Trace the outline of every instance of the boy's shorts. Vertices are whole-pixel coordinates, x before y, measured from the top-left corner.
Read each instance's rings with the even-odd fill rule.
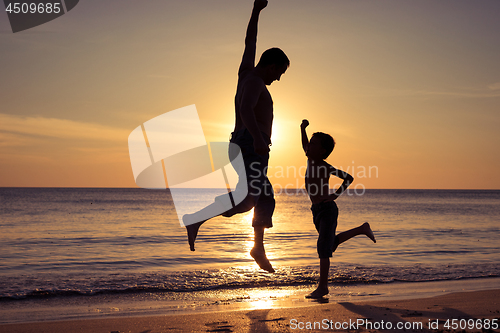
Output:
[[[335,251],[339,244],[338,237],[335,235],[336,231],[338,215],[338,207],[334,201],[329,201],[311,205],[311,209],[313,214],[313,221],[319,234],[317,244],[317,251],[320,258],[327,258],[332,257],[332,253]]]

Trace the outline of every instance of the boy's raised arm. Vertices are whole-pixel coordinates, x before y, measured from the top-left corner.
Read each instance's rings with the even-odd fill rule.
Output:
[[[306,128],[309,124],[308,120],[304,119],[301,124],[301,132],[302,146],[305,153],[309,142],[306,131]]]
[[[255,0],[250,20],[247,28],[245,40],[245,48],[240,66],[238,72],[238,74],[246,70],[252,70],[255,66],[256,47],[257,39],[258,22],[260,11],[264,9],[267,5],[267,0]]]

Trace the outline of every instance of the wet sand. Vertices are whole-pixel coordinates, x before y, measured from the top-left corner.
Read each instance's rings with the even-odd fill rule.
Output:
[[[140,333],[179,332],[281,332],[366,331],[372,332],[385,331],[415,332],[448,331],[466,331],[470,332],[493,331],[500,332],[496,326],[500,326],[500,289],[492,290],[452,293],[429,298],[356,302],[320,303],[309,306],[216,312],[159,316],[126,317],[12,324],[0,325],[0,331],[4,333],[65,333],[69,332],[102,333],[135,332]],[[445,326],[448,321],[449,327]]]

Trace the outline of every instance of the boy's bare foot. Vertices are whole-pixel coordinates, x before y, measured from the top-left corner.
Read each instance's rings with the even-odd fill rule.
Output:
[[[195,249],[194,244],[197,237],[198,231],[200,227],[205,221],[204,221],[196,223],[187,225],[186,225],[188,240],[188,241],[190,248],[191,251],[195,251]],[[184,215],[183,217],[183,221],[185,221],[184,217],[187,215]]]
[[[254,247],[250,252],[250,254],[254,259],[261,269],[265,270],[271,273],[274,273],[275,271],[272,266],[267,257],[264,250],[259,249]]]
[[[372,231],[370,226],[369,223],[365,222],[362,226],[364,231],[364,234],[368,237],[375,243],[376,243],[376,240],[373,231]]]
[[[322,298],[329,293],[328,287],[319,287],[318,285],[318,288],[310,294],[305,296],[305,298],[315,299],[319,299]]]

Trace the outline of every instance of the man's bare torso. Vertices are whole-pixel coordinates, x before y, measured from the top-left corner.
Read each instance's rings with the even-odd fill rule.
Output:
[[[240,114],[242,99],[245,89],[246,83],[250,80],[259,81],[260,91],[258,101],[254,108],[255,118],[260,131],[266,134],[270,138],[272,133],[273,113],[273,100],[263,80],[254,74],[252,70],[251,70],[240,73],[235,99],[235,112],[236,110],[235,132],[246,128],[242,121]]]

